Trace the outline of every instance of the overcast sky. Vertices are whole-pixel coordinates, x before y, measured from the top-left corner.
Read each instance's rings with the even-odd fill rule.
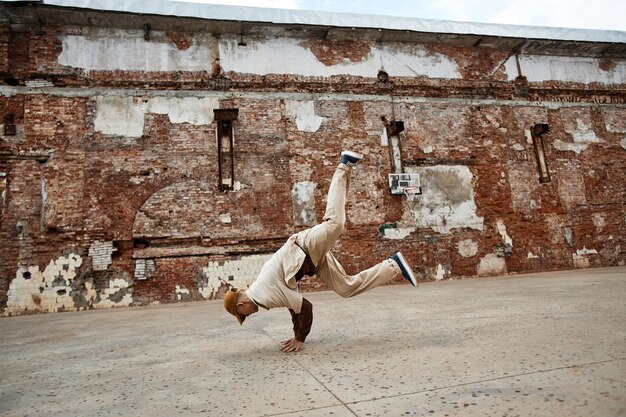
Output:
[[[626,0],[388,0],[384,1],[370,0],[184,0],[196,2],[246,6],[356,13],[361,13],[446,20],[527,25],[626,31]]]

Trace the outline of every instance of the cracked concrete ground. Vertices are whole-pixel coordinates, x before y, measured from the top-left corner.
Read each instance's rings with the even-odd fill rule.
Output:
[[[626,267],[619,267],[427,283],[416,289],[406,285],[379,288],[352,299],[342,299],[330,291],[305,295],[314,304],[314,326],[303,351],[292,355],[279,352],[279,341],[290,336],[290,316],[286,309],[258,313],[241,326],[223,310],[222,301],[0,318],[0,416],[164,416],[187,415],[222,416],[491,416],[626,416]]]

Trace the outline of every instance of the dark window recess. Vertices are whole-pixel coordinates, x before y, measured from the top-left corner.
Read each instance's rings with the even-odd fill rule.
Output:
[[[402,152],[400,138],[399,134],[405,130],[404,121],[398,121],[394,119],[388,122],[384,115],[381,119],[385,125],[386,132],[388,140],[389,151],[392,167],[393,165],[393,172],[398,174],[403,173],[402,158]]]
[[[238,109],[218,109],[214,111],[214,119],[217,123],[217,131],[216,131],[218,150],[218,163],[219,179],[218,186],[220,191],[226,191],[234,189],[234,123],[238,116]]]
[[[0,214],[4,214],[7,202],[7,195],[8,183],[7,172],[1,171],[0,172]],[[0,169],[4,167],[4,165],[0,165]]]
[[[15,136],[16,134],[16,128],[13,114],[9,114],[4,116],[3,120],[4,126],[4,136]]]
[[[551,181],[544,150],[544,140],[542,135],[549,132],[549,128],[548,124],[537,124],[532,127],[531,132],[537,163],[538,170],[540,183],[547,183]]]
[[[142,249],[146,248],[150,246],[150,242],[147,239],[133,238],[133,247],[137,249]]]

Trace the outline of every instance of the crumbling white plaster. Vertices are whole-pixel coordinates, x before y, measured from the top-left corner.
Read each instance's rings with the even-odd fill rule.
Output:
[[[577,153],[575,154],[580,154],[580,153],[588,148],[588,144],[576,143],[572,143],[564,142],[560,140],[555,140],[553,143],[554,147],[558,150],[563,151],[571,151]]]
[[[40,181],[41,183],[40,190],[41,196],[42,216],[42,220],[44,215],[45,210],[48,200],[48,187],[46,179],[42,177]]]
[[[302,101],[286,100],[286,114],[294,118],[296,122],[296,125],[299,131],[308,132],[316,132],[320,127],[322,123],[327,118],[315,115],[315,102],[311,100],[309,101]]]
[[[385,128],[383,128],[380,136],[381,142],[380,141],[381,146],[388,146],[388,140],[387,129]]]
[[[214,115],[213,110],[219,108],[219,102],[217,97],[183,97],[179,98],[175,97],[154,97],[147,102],[147,111],[151,113],[162,114],[167,114],[171,122],[176,124],[185,123],[196,125],[210,125],[213,121]]]
[[[545,55],[527,55],[521,54],[519,58],[522,75],[526,77],[529,82],[540,82],[554,80],[565,82],[615,84],[626,84],[626,61],[616,61],[614,66],[609,70],[605,71],[600,68],[601,60],[597,58]],[[513,81],[518,75],[518,71],[515,56],[511,56],[504,65],[509,81]]]
[[[26,80],[25,83],[26,87],[33,88],[37,88],[52,87],[55,85],[51,81],[43,79],[35,79],[31,80]]]
[[[224,224],[231,224],[232,222],[232,217],[230,213],[223,213],[219,215],[219,220]]]
[[[571,227],[564,227],[563,230],[563,235],[568,245],[572,246],[573,244],[573,231]]]
[[[517,151],[524,151],[525,149],[524,145],[518,144],[517,143],[513,145],[513,149],[515,149]]]
[[[620,142],[621,147],[626,150],[626,137],[624,137]]]
[[[597,254],[597,251],[594,249],[588,249],[584,246],[583,249],[578,250],[572,254],[573,264],[574,268],[588,268],[590,265],[589,258],[586,256],[592,254]]]
[[[94,285],[92,281],[86,281],[84,285],[86,290],[85,293],[85,299],[91,307],[97,298],[97,292]]]
[[[625,110],[621,108],[612,107],[602,108],[605,130],[609,133],[626,133],[626,121]]]
[[[391,146],[391,150],[392,160],[394,172],[399,173],[403,173],[402,160],[402,154],[400,146],[400,139],[398,135],[390,135],[389,140]]]
[[[419,45],[399,43],[370,43],[370,53],[359,62],[352,62],[348,60],[334,65],[326,65],[319,60],[309,48],[307,42],[296,38],[248,39],[246,47],[239,46],[239,36],[223,36],[219,41],[220,61],[224,71],[265,75],[270,74],[281,74],[326,77],[337,75],[348,75],[368,77],[376,77],[381,66],[392,77],[408,77],[423,76],[431,78],[462,78],[457,65],[452,59],[442,54],[432,52]]]
[[[90,246],[88,254],[92,259],[92,267],[94,271],[105,271],[112,262],[112,253],[117,250],[113,245],[113,242],[109,241],[101,241],[95,240]]]
[[[4,214],[5,209],[6,205],[7,187],[7,179],[6,172],[0,172],[0,181],[2,184],[2,194],[1,192],[2,208],[1,213]]]
[[[592,219],[594,226],[595,226],[598,233],[602,232],[606,225],[606,221],[605,216],[603,213],[593,213],[592,215]]]
[[[476,255],[478,251],[478,244],[474,241],[470,239],[466,239],[459,242],[457,246],[459,254],[463,257],[472,257]]]
[[[587,249],[584,245],[583,249],[580,249],[576,251],[576,254],[580,256],[582,256],[592,254],[596,254],[598,253],[597,250],[593,249]]]
[[[442,264],[438,264],[435,271],[434,276],[435,279],[439,281],[439,280],[443,280],[445,278],[450,275],[450,271],[448,271],[444,268]]]
[[[527,255],[527,259],[535,259],[540,257],[536,255],[535,255],[530,251],[529,251]]]
[[[532,131],[531,133],[530,129],[525,129],[524,131],[526,139],[526,142],[529,144],[533,144]]]
[[[190,296],[190,291],[187,289],[178,285],[176,285],[175,291],[177,299],[180,300],[182,300],[184,296]]]
[[[406,167],[405,172],[416,172],[420,174],[422,190],[422,195],[417,195],[413,202],[407,202],[400,226],[405,227],[430,228],[439,233],[449,234],[454,228],[471,228],[483,231],[484,223],[484,218],[477,216],[473,193],[472,182],[473,175],[467,166],[432,166],[430,167]]]
[[[149,278],[153,275],[156,270],[156,265],[154,260],[150,259],[137,259],[135,262],[135,267],[134,276],[136,280],[144,280]]]
[[[505,259],[494,254],[488,254],[481,259],[477,269],[477,275],[481,276],[494,275],[501,275],[507,273],[507,269]]]
[[[498,220],[496,226],[497,230],[501,237],[503,242],[507,245],[513,246],[513,242],[506,230],[506,226],[502,220]]]
[[[148,98],[121,96],[96,96],[96,116],[94,124],[95,130],[103,134],[138,138],[143,134],[145,113],[167,114],[172,123],[188,123],[196,125],[207,125],[213,123],[213,110],[219,108],[218,98],[212,97],[199,98],[195,97],[158,97]]]
[[[58,64],[88,70],[163,72],[190,71],[203,71],[212,72],[213,63],[217,57],[217,41],[210,33],[195,33],[188,41],[190,47],[179,49],[175,44],[169,40],[164,32],[150,31],[150,40],[144,40],[144,32],[140,30],[132,30],[89,28],[83,28],[83,34],[61,36],[62,51],[58,58]]]
[[[586,125],[582,119],[578,118],[576,120],[577,125],[576,129],[572,131],[568,131],[572,136],[574,142],[579,143],[597,143],[602,142],[596,135],[594,131],[590,127]]]
[[[110,279],[108,283],[110,285],[100,293],[100,301],[92,305],[95,308],[128,307],[132,302],[132,295],[130,285],[128,280],[121,278],[117,278],[113,279]],[[119,291],[124,291],[124,294],[119,301],[114,301],[111,297],[116,295]]]
[[[256,278],[263,264],[271,258],[271,254],[243,256],[239,259],[223,261],[213,261],[209,262],[207,267],[203,267],[202,272],[206,281],[199,284],[198,290],[204,299],[214,299],[219,289],[224,285],[239,288],[247,288]]]
[[[572,136],[573,143],[564,142],[560,140],[554,141],[554,147],[559,150],[564,151],[572,151],[578,154],[587,149],[589,145],[604,142],[597,137],[595,133],[590,127],[586,125],[582,119],[576,118],[577,125],[576,129],[565,130]]]
[[[315,197],[314,195],[317,184],[310,181],[302,181],[294,184],[292,190],[292,194],[294,213],[294,223],[299,226],[314,225],[316,222]]]
[[[433,152],[433,147],[431,146],[427,146],[422,149],[423,153],[428,154]]]
[[[72,253],[66,257],[61,256],[47,265],[44,271],[40,271],[39,266],[22,267],[17,270],[15,278],[11,281],[7,294],[7,304],[4,314],[14,314],[26,311],[39,311],[52,312],[77,310],[72,294],[72,280],[77,276],[77,270],[82,264],[82,258],[78,255]]]
[[[383,237],[389,239],[395,240],[399,240],[403,239],[408,236],[416,230],[416,228],[408,227],[391,227],[382,229]]]

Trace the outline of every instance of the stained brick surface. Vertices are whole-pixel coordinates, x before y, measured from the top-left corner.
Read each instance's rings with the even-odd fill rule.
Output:
[[[0,112],[14,116],[18,135],[0,137],[0,169],[4,174],[0,236],[0,307],[6,306],[9,285],[23,267],[44,266],[64,255],[79,254],[83,260],[71,285],[77,308],[94,308],[99,299],[85,296],[91,286],[114,304],[128,293],[135,304],[220,298],[229,280],[202,295],[210,277],[203,270],[216,262],[244,262],[251,256],[267,256],[302,227],[295,227],[292,185],[306,181],[313,182],[316,220],[322,221],[326,192],[341,149],[361,150],[366,157],[353,174],[348,201],[348,227],[335,252],[349,274],[359,271],[401,249],[422,280],[435,279],[439,269],[448,277],[476,276],[482,259],[493,255],[504,260],[508,273],[573,268],[576,256],[584,256],[590,267],[617,265],[626,262],[626,190],[623,177],[626,170],[624,84],[584,84],[556,80],[534,83],[508,81],[502,63],[510,57],[509,51],[415,44],[416,50],[444,55],[457,65],[460,78],[394,77],[382,84],[375,73],[368,77],[349,75],[315,76],[199,71],[86,70],[58,63],[66,36],[102,36],[102,31],[72,26],[45,27],[28,32],[14,32],[7,26],[0,28],[0,73],[21,83],[0,95]],[[385,120],[402,120],[406,129],[399,135],[403,164],[406,168],[463,166],[469,169],[476,216],[482,218],[482,230],[457,226],[448,233],[440,233],[429,227],[415,227],[416,205],[387,192],[387,174],[392,172],[389,146],[380,144]],[[218,108],[239,108],[234,130],[235,191],[219,192],[215,123],[200,121],[193,108],[183,108],[183,98],[210,98]],[[325,66],[360,64],[374,44],[360,40],[329,41],[311,38],[300,43]],[[550,125],[545,151],[552,182],[540,185],[533,146],[525,132],[538,122]],[[204,41],[213,49],[220,39],[182,32],[154,33],[153,42],[164,42],[182,54]],[[288,110],[289,102],[314,101],[313,113],[296,116],[323,118],[317,131],[301,130]],[[450,182],[443,200],[421,202],[437,213],[469,191]],[[379,229],[384,225],[411,229],[403,239],[386,239]],[[105,97],[120,105],[107,108],[115,115],[107,126],[98,120]],[[459,253],[459,241],[476,242],[477,254],[466,258]],[[139,119],[139,136],[110,133]],[[496,225],[501,221],[514,244],[507,248]],[[302,290],[322,289],[321,282],[314,279],[302,281]],[[609,71],[618,64],[603,61],[597,71]],[[116,295],[115,280],[128,285]],[[406,45],[388,45],[389,49],[410,50]],[[115,38],[123,29],[110,28],[108,33]],[[582,145],[580,152],[565,149]]]

